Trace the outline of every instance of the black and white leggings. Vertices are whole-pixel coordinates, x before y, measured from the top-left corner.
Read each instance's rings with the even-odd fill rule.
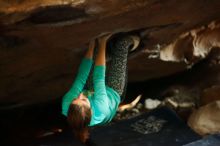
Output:
[[[123,36],[125,37],[118,38],[111,44],[110,50],[110,54],[107,54],[110,56],[110,60],[111,61],[107,62],[106,73],[106,85],[114,89],[121,97],[121,102],[124,98],[126,93],[127,81],[127,62],[128,52],[129,48],[133,45],[133,40],[128,36]],[[91,71],[90,74],[87,84],[87,86],[89,89],[93,89],[91,80],[93,71]]]

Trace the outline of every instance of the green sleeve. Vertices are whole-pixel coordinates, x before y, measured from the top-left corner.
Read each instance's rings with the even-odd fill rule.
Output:
[[[62,115],[63,113],[66,117],[67,116],[69,107],[72,101],[79,96],[83,89],[87,79],[92,66],[93,60],[88,58],[83,58],[83,59],[81,63],[79,68],[78,73],[71,87],[68,92],[64,95],[62,102]]]
[[[94,69],[93,78],[94,90],[95,100],[98,100],[99,101],[103,99],[103,98],[107,98],[106,88],[105,81],[105,70],[106,70],[105,66],[95,66]]]
[[[101,125],[110,122],[116,113],[118,106],[120,102],[120,97],[118,93],[113,89],[105,85],[105,76],[106,66],[95,66],[94,69],[93,75],[94,93],[93,97],[91,97],[90,101],[93,114],[90,122],[89,126]]]
[[[105,66],[96,66],[94,67],[93,78],[94,90],[93,107],[93,115],[90,124],[90,126],[103,123],[106,123],[109,115],[109,111],[108,98],[106,90],[105,79],[105,70],[106,70]]]

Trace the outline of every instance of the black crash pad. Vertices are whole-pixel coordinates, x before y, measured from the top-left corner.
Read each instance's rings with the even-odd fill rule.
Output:
[[[204,139],[198,140],[197,141],[184,145],[185,146],[220,146],[220,134],[216,134],[214,135],[210,135],[206,137],[202,138]]]
[[[91,139],[95,144],[97,146],[167,146],[181,146],[189,143],[196,140],[200,139],[201,137],[192,131],[173,111],[167,108],[163,107],[152,111],[131,119],[122,121],[112,124],[98,127],[92,130],[91,135]],[[162,124],[161,130],[158,132],[143,134],[143,132],[135,130],[134,125],[139,121],[147,121],[150,117],[154,117],[158,120],[167,121]],[[139,130],[141,127],[141,122],[139,122]],[[143,126],[145,124],[142,122]],[[144,129],[144,127],[141,128]]]

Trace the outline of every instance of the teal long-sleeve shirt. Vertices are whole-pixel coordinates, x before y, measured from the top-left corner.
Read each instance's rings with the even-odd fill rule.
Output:
[[[94,91],[93,93],[88,95],[88,98],[91,106],[92,114],[91,120],[89,126],[100,125],[105,124],[111,121],[115,114],[119,105],[120,101],[120,97],[118,93],[113,89],[105,85],[105,75],[106,67],[104,66],[95,66],[94,68],[93,77]],[[92,59],[84,58],[81,63],[75,80],[70,89],[64,96],[62,102],[62,113],[66,116],[67,116],[69,107],[73,100],[78,97],[80,93],[85,92],[84,87],[90,71],[92,66],[93,61]]]

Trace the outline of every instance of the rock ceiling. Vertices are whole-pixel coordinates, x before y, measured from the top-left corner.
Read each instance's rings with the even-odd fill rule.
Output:
[[[165,0],[107,0],[103,1],[99,0],[23,0],[19,1],[11,0],[0,0],[0,87],[1,91],[0,96],[0,103],[5,106],[20,105],[35,103],[58,98],[62,96],[68,89],[72,82],[78,66],[90,39],[98,36],[104,33],[110,32],[119,33],[117,32],[135,33],[141,36],[141,46],[129,56],[129,82],[144,81],[171,75],[188,69],[205,58],[213,48],[218,48],[220,45],[220,4],[219,0]]]

